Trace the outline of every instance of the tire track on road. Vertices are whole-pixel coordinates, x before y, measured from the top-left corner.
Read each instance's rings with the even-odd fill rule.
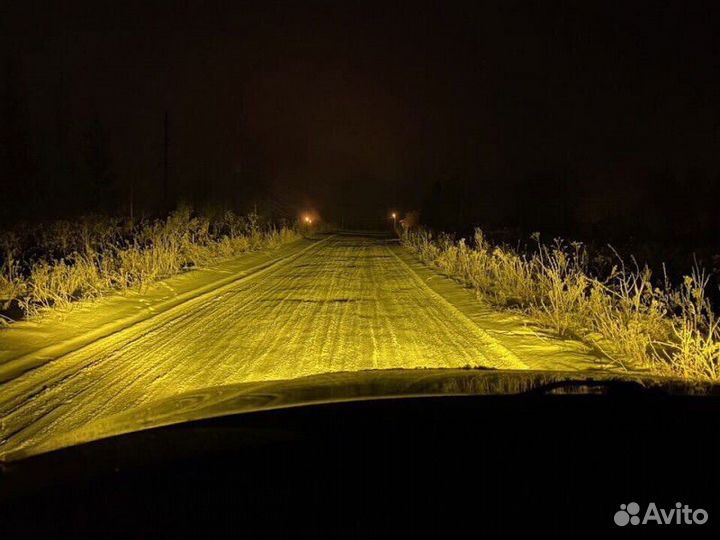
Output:
[[[497,364],[489,367],[495,367],[507,369],[528,369],[528,366],[519,359],[513,352],[508,349],[499,341],[480,328],[477,324],[467,317],[459,310],[425,283],[415,272],[412,268],[395,253],[391,249],[387,249],[393,256],[419,286],[431,297],[439,303],[445,306],[465,328],[467,328],[477,336],[482,350],[486,352],[486,357],[496,360]]]
[[[289,378],[325,372],[370,369],[482,366],[521,369],[525,364],[428,286],[394,251],[400,249],[379,238],[334,236],[252,273],[66,354],[3,385],[0,437],[7,440],[0,453],[50,439],[56,433],[65,433],[100,418],[131,410],[148,402],[192,390],[233,383]]]
[[[3,391],[0,403],[0,417],[4,420],[18,407],[33,399],[53,385],[79,374],[102,360],[102,355],[91,354],[121,333],[125,339],[113,345],[125,348],[154,334],[161,325],[171,328],[185,320],[193,319],[196,314],[191,308],[214,297],[221,295],[242,283],[253,280],[288,264],[331,239],[328,237],[288,256],[246,271],[240,275],[222,280],[219,285],[212,289],[204,288],[199,294],[194,291],[186,295],[182,301],[173,303],[168,309],[154,312],[128,324],[122,324],[109,333],[93,340],[94,332],[89,333],[77,340],[78,346],[44,362],[35,368],[24,371],[10,384],[6,380],[0,387]],[[82,354],[87,348],[90,355],[85,355],[87,362],[83,364],[57,365],[66,357],[78,357],[82,360]],[[165,332],[171,342],[181,339],[179,335]],[[30,354],[44,357],[48,354],[45,349]],[[58,344],[55,348],[65,347],[65,344]],[[22,361],[26,356],[11,361]],[[234,309],[231,304],[227,309]]]
[[[161,303],[152,312],[130,317],[125,320],[112,323],[73,339],[45,347],[6,361],[0,364],[0,385],[24,373],[77,350],[130,328],[166,314],[193,301],[199,301],[218,293],[240,281],[253,279],[262,275],[281,264],[291,261],[332,238],[326,237],[305,248],[300,251],[244,271],[237,275],[219,280],[209,285],[193,290]]]

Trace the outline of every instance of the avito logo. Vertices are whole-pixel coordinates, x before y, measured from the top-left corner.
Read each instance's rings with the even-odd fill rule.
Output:
[[[704,525],[708,520],[708,514],[706,510],[700,508],[693,510],[688,505],[684,505],[680,502],[676,503],[674,508],[667,510],[663,508],[658,508],[654,502],[649,503],[641,519],[641,512],[641,508],[639,504],[635,502],[620,505],[620,509],[614,515],[614,521],[617,526],[636,525],[654,523],[660,525]]]

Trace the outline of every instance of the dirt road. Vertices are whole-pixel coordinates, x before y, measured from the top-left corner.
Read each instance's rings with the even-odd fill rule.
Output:
[[[395,239],[377,235],[337,234],[304,241],[265,256],[256,266],[216,273],[191,272],[163,282],[161,289],[170,291],[165,298],[156,298],[152,292],[105,300],[80,307],[59,320],[52,317],[0,332],[0,367],[7,371],[0,389],[0,451],[25,446],[84,425],[97,418],[124,411],[150,401],[194,389],[237,382],[291,378],[310,374],[368,369],[481,366],[506,369],[589,367],[597,362],[578,343],[562,342],[540,334],[516,317],[497,313],[481,306],[466,289],[420,265]]]

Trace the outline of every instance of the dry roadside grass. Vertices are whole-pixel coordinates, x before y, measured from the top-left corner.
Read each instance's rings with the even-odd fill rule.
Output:
[[[541,243],[538,235],[533,235],[537,248],[524,253],[511,248],[491,245],[479,229],[470,243],[444,235],[433,236],[430,232],[420,229],[403,232],[402,242],[423,261],[436,267],[474,290],[477,295],[497,307],[520,310],[559,335],[582,339],[622,368],[647,370],[658,375],[678,376],[686,379],[720,381],[720,323],[706,295],[707,276],[696,267],[678,286],[672,286],[666,278],[661,285],[654,284],[650,270],[634,263],[629,267],[619,259],[606,276],[594,276],[589,269],[589,254],[582,244],[557,240],[549,245]]]
[[[45,225],[0,232],[0,245],[2,260],[0,268],[0,311],[7,311],[12,307],[19,308],[25,317],[31,317],[46,309],[67,309],[73,301],[101,296],[109,292],[147,284],[191,268],[259,249],[271,249],[300,237],[296,227],[276,226],[264,221],[256,214],[240,216],[229,211],[212,217],[194,214],[190,208],[180,208],[165,219],[132,223],[127,220],[103,217],[84,218],[76,222],[60,221]],[[0,326],[12,322],[8,316],[0,315]]]

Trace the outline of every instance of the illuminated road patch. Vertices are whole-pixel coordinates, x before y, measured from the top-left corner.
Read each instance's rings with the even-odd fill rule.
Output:
[[[260,272],[224,284],[188,301],[62,355],[3,384],[0,399],[2,442],[5,449],[27,445],[87,424],[92,420],[132,409],[147,402],[191,390],[233,383],[294,378],[317,373],[396,368],[488,367],[507,369],[537,368],[538,358],[565,358],[566,366],[579,356],[578,347],[553,343],[529,331],[519,321],[468,312],[459,302],[470,293],[450,281],[424,269],[392,238],[336,235],[274,263]]]

